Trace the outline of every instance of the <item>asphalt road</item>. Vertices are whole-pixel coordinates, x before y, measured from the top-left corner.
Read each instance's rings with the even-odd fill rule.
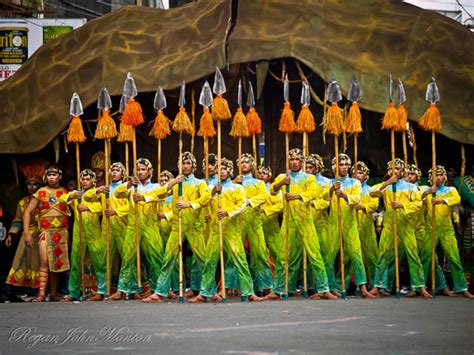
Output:
[[[350,298],[346,301],[316,301],[297,299],[286,301],[255,303],[241,303],[236,299],[224,304],[143,304],[137,301],[68,304],[48,303],[0,304],[0,354],[48,353],[87,354],[116,352],[142,354],[154,353],[163,354],[289,354],[312,353],[425,353],[474,354],[474,302],[466,299],[439,297],[433,300],[403,299],[399,301],[392,297],[387,299],[367,300]]]

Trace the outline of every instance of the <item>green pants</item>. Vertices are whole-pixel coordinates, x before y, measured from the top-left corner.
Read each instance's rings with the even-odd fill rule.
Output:
[[[367,283],[365,268],[363,260],[361,243],[359,237],[357,222],[355,218],[349,210],[342,211],[342,230],[344,253],[344,261],[347,266],[345,269],[346,285],[350,278],[352,271],[354,271],[355,283],[359,286]],[[340,250],[339,230],[337,218],[330,218],[334,215],[330,215],[328,236],[331,240],[328,253],[326,256],[326,268],[330,277],[329,286],[331,290],[340,289],[333,276],[335,274],[334,267],[337,255]]]
[[[277,255],[280,242],[280,227],[278,219],[278,215],[274,215],[270,216],[262,215],[262,224],[266,245],[268,249],[273,262],[275,262]]]
[[[160,232],[164,246],[166,246],[170,235],[171,233],[171,228],[170,223],[166,220],[162,219],[164,220],[160,220]],[[180,291],[179,290],[179,259],[177,259],[175,264],[175,268],[173,273],[171,277],[171,289],[176,292]]]
[[[235,267],[235,271],[241,291],[241,296],[249,296],[254,294],[253,288],[253,284],[240,231],[240,219],[238,215],[234,217],[227,218],[222,221],[223,227],[223,242],[227,257]],[[202,275],[200,294],[205,297],[212,297],[217,291],[215,278],[217,266],[219,261],[219,239],[218,220],[213,220],[210,225],[211,230],[209,239],[207,243],[205,264]]]
[[[262,224],[262,216],[260,212],[252,208],[248,207],[243,214],[243,220],[242,229],[243,237],[247,237],[249,242],[250,256],[250,270],[253,277],[255,289],[261,291],[272,288],[272,276],[269,261],[269,257]]]
[[[377,238],[374,223],[371,215],[359,215],[358,227],[359,237],[362,249],[362,253],[367,269],[369,280],[370,285],[373,286],[375,282],[375,275],[377,259],[378,249]]]
[[[93,218],[89,220],[88,213],[83,213],[82,223],[83,227],[83,247],[84,259],[87,252],[89,252],[92,268],[97,281],[98,291],[99,294],[105,295],[107,290],[106,279],[106,243],[105,239],[101,237],[100,227],[98,218]],[[74,225],[72,245],[69,280],[68,286],[69,296],[72,298],[79,298],[81,294],[81,254],[79,228],[79,220]]]
[[[462,292],[467,290],[467,285],[465,276],[461,261],[457,242],[451,221],[450,220],[444,223],[436,223],[435,245],[435,249],[439,242],[449,262],[451,270],[451,275],[453,282],[455,292]],[[427,226],[425,232],[425,240],[420,252],[421,261],[423,266],[424,275],[427,280],[429,274],[431,276],[431,263],[432,245],[431,226]],[[437,284],[441,282],[436,272],[436,292],[447,286],[446,283]],[[441,271],[436,257],[436,263]]]
[[[289,269],[289,292],[294,291],[301,266],[303,246],[306,250],[309,264],[312,269],[313,275],[315,278],[317,292],[324,292],[329,291],[328,280],[323,260],[321,254],[317,233],[312,219],[292,219],[290,214],[290,221],[288,231]],[[274,292],[282,294],[285,290],[285,275],[286,223],[286,218],[283,222],[280,233],[280,241],[275,268],[275,274],[273,286]]]
[[[398,218],[397,231],[398,244],[402,247],[406,254],[409,267],[411,284],[413,288],[425,287],[425,280],[421,263],[418,253],[418,251],[414,228],[408,219],[409,217]],[[384,226],[379,244],[379,250],[377,260],[377,266],[375,276],[375,287],[384,289],[388,289],[388,280],[389,266],[394,260],[394,244],[393,221],[393,210],[388,210],[385,215]]]
[[[205,260],[205,245],[203,220],[193,219],[191,215],[187,215],[188,218],[183,218],[182,225],[182,237],[183,243],[186,238],[193,253],[193,262],[192,273],[195,275],[192,278],[191,289],[198,291],[200,288],[201,278]],[[157,286],[155,293],[164,297],[167,296],[171,286],[171,282],[176,269],[176,263],[179,262],[179,245],[178,224],[178,220],[173,220],[172,223],[171,233],[166,246],[162,270],[157,281]]]
[[[163,245],[159,230],[159,225],[155,219],[144,215],[139,215],[139,243],[140,247],[142,268],[146,269],[146,274],[152,291],[156,289],[156,282],[160,274],[163,258]],[[134,214],[132,210],[129,217],[122,250],[122,262],[119,279],[118,290],[127,293],[135,293],[139,292],[137,278],[136,240],[135,233]],[[144,281],[145,272],[142,272],[142,281]]]

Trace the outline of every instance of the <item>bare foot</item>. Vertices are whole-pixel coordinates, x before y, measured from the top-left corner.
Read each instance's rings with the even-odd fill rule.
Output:
[[[433,298],[431,294],[425,289],[427,288],[421,288],[420,295],[422,298],[431,299]]]
[[[171,299],[177,299],[178,297],[178,296],[175,292],[170,290],[168,293],[168,298]]]
[[[155,294],[153,294],[143,299],[142,300],[143,303],[161,303],[163,302],[163,298],[162,296]]]
[[[49,302],[57,302],[61,301],[62,298],[60,296],[56,295],[54,296],[50,295],[49,300]]]
[[[222,297],[217,294],[215,294],[212,298],[213,301],[217,303],[222,303]]]
[[[194,297],[189,300],[188,303],[206,303],[207,301],[208,300],[204,297],[200,295],[198,295]]]
[[[319,297],[323,299],[334,300],[338,298],[338,297],[334,295],[330,292],[322,292],[317,294],[317,295],[321,296]]]
[[[60,301],[61,302],[71,302],[75,301],[75,299],[67,295],[63,297]]]
[[[241,295],[240,289],[236,289],[238,290],[235,290],[234,295],[234,297],[238,298],[242,296]]]
[[[367,291],[367,288],[365,284],[360,286],[360,291],[361,297],[365,299],[369,298],[371,299],[376,298],[376,296],[371,294]]]
[[[44,302],[45,300],[45,296],[43,295],[38,295],[38,296],[32,299],[31,302],[36,303]]]
[[[144,298],[138,293],[134,293],[132,299],[135,300],[141,300]]]
[[[474,299],[474,295],[473,295],[468,291],[467,290],[463,292],[462,295],[464,297],[470,299]]]
[[[390,293],[385,290],[381,290],[380,289],[379,294],[381,297],[386,297],[390,296]]]
[[[330,291],[330,293],[338,298],[341,298],[341,294],[338,292],[334,290],[332,291]]]
[[[455,297],[457,296],[456,293],[450,290],[447,287],[442,290],[441,295],[451,297]]]
[[[254,294],[255,295],[250,295],[249,298],[249,302],[260,302],[265,300],[264,298],[260,297],[259,297]]]
[[[92,295],[86,300],[89,301],[102,301],[103,299],[103,295],[99,294],[94,294],[96,295]]]
[[[310,299],[315,300],[320,300],[321,298],[320,294],[314,294],[310,296]]]
[[[144,299],[150,296],[151,294],[152,296],[152,294],[151,290],[147,289],[147,290],[142,292],[142,293],[139,294],[140,298],[140,299]]]
[[[408,292],[405,296],[406,297],[416,297],[417,295],[416,291],[414,290],[412,290]]]
[[[227,289],[229,290],[226,290],[226,293],[227,297],[234,297],[235,293],[235,290],[231,289]],[[222,296],[221,292],[220,295]]]
[[[279,298],[279,296],[272,291],[270,292],[266,295],[265,295],[264,299],[267,300],[278,300]]]
[[[119,301],[123,299],[123,293],[120,291],[118,291],[113,294],[103,300],[109,301],[107,300],[114,301]]]
[[[193,290],[189,290],[189,291],[184,292],[183,296],[185,297],[183,298],[193,298],[195,296],[195,292]]]
[[[378,288],[376,287],[374,287],[369,293],[374,296],[376,297],[380,296],[380,293]]]

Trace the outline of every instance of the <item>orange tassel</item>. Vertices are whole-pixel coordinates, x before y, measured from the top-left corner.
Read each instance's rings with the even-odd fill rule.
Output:
[[[144,121],[142,110],[142,109],[139,103],[137,102],[132,98],[130,99],[129,99],[124,111],[122,118],[122,120],[125,124],[133,126],[137,126],[143,123]]]
[[[398,121],[398,127],[395,131],[402,132],[406,131],[407,127],[407,111],[405,106],[403,105],[405,104],[400,104],[398,108],[397,107]]]
[[[194,135],[194,128],[192,124],[189,116],[186,111],[184,107],[180,107],[179,111],[176,116],[174,121],[172,127],[173,130],[180,133],[183,132],[187,133],[190,135]]]
[[[117,140],[119,142],[132,142],[133,140],[133,127],[130,125],[125,124],[122,120],[120,124],[120,129]]]
[[[236,137],[248,137],[249,133],[247,127],[247,123],[245,115],[243,113],[242,108],[239,107],[235,115],[234,116],[230,133],[231,136]]]
[[[279,124],[279,131],[286,133],[291,133],[295,131],[296,127],[296,125],[294,119],[294,113],[291,109],[289,101],[284,103],[284,108],[282,112]]]
[[[385,112],[382,122],[382,129],[389,130],[397,130],[399,127],[399,120],[397,111],[394,105],[394,103],[390,103],[389,106]]]
[[[246,115],[247,127],[250,136],[251,135],[257,135],[261,134],[262,130],[262,123],[261,119],[256,111],[254,107],[251,107]]]
[[[210,138],[215,136],[216,134],[214,124],[211,113],[210,114],[209,108],[205,107],[204,108],[203,113],[200,119],[200,127],[198,132],[197,135],[206,138]]]
[[[83,128],[81,118],[80,120],[79,116],[74,116],[72,119],[67,132],[67,138],[68,142],[79,143],[83,143],[86,139]]]
[[[419,124],[421,128],[427,131],[437,131],[441,129],[441,116],[436,104],[432,103],[422,116],[419,121]]]
[[[361,119],[362,119],[360,110],[359,106],[357,102],[353,102],[349,110],[345,123],[345,131],[350,134],[357,134],[363,132],[361,125]]]
[[[149,134],[149,135],[161,140],[165,138],[167,136],[171,134],[170,125],[170,120],[166,117],[162,111],[159,111],[156,116],[154,124]]]
[[[299,114],[296,124],[296,131],[300,133],[312,133],[316,129],[314,116],[313,115],[308,106],[303,106],[300,113]]]
[[[117,136],[118,134],[115,122],[110,116],[108,111],[104,110],[103,109],[101,117],[99,119],[95,133],[95,138],[100,139],[110,139]]]
[[[344,123],[343,118],[342,109],[334,102],[328,109],[325,116],[324,121],[325,130],[330,134],[337,135],[343,132],[344,127]]]
[[[230,119],[232,117],[227,100],[225,99],[221,96],[216,96],[213,101],[212,106],[212,116],[214,120],[218,120],[221,121]]]

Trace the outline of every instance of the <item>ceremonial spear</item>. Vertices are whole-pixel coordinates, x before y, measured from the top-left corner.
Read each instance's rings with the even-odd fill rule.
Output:
[[[283,108],[279,124],[279,131],[285,133],[285,166],[287,177],[289,174],[289,135],[295,131],[296,127],[294,117],[294,113],[291,109],[289,98],[289,86],[288,75],[284,73],[283,85],[284,103],[284,108]],[[285,292],[284,296],[285,300],[288,300],[289,283],[289,202],[285,200],[284,210],[286,223],[285,234]],[[285,193],[290,193],[290,186],[286,184]]]
[[[111,152],[111,144],[110,139],[114,137],[118,134],[114,120],[110,117],[109,112],[112,106],[111,98],[106,88],[102,88],[99,94],[97,108],[102,112],[98,122],[95,134],[95,138],[104,140],[105,170],[105,179],[107,187],[110,183],[109,178],[110,158]],[[106,236],[106,272],[107,294],[110,295],[111,281],[110,258],[110,223],[109,216],[105,215],[105,210],[109,208],[109,196],[108,192],[105,196],[105,208],[103,211],[103,218],[105,218]]]
[[[86,138],[84,132],[82,122],[79,116],[83,115],[83,107],[79,95],[74,92],[70,102],[70,114],[72,117],[67,133],[67,141],[75,143],[76,149],[76,162],[77,184],[79,188],[81,187],[80,174],[80,148],[79,144],[85,142]],[[85,275],[84,264],[85,264],[83,228],[82,217],[82,213],[78,210],[79,241],[80,247],[81,277],[81,300],[85,300]]]
[[[389,98],[390,102],[388,107],[384,115],[382,123],[382,129],[390,130],[391,134],[391,166],[392,176],[395,172],[395,131],[400,129],[398,113],[393,101],[393,81],[390,74],[389,87]],[[396,209],[393,209],[393,233],[394,243],[395,265],[395,277],[396,295],[397,299],[400,299],[399,265],[398,250],[397,221],[397,213]],[[395,182],[392,186],[393,197],[393,201],[397,201],[396,194],[396,185]]]
[[[133,173],[136,178],[137,175],[137,155],[136,132],[136,127],[144,122],[141,105],[133,99],[138,95],[138,91],[131,73],[129,72],[125,81],[123,91],[123,97],[128,100],[123,113],[122,119],[122,123],[131,126],[132,138]],[[138,220],[139,216],[138,209],[140,204],[135,203],[134,213],[135,221],[134,225],[136,246],[137,281],[138,286],[140,289],[142,285],[141,280],[141,260],[140,251],[139,228]],[[137,186],[135,186],[133,191],[137,192]]]
[[[194,133],[194,128],[185,109],[185,83],[184,80],[181,86],[178,105],[179,105],[179,110],[173,123],[172,128],[174,131],[179,133],[179,152],[178,165],[179,175],[182,175],[182,161],[183,141],[182,136],[183,132],[193,135]],[[180,208],[178,211],[178,227],[179,249],[179,302],[184,303],[183,292],[183,261],[182,238],[182,212]],[[178,197],[180,198],[183,193],[183,187],[181,181],[178,186]]]
[[[309,108],[310,102],[310,97],[309,86],[307,82],[303,80],[302,83],[301,100],[302,107],[297,119],[296,126],[296,130],[298,133],[302,133],[303,143],[303,153],[305,157],[309,156],[309,134],[316,130],[315,120],[313,115]],[[307,277],[307,254],[305,245],[303,243],[303,284],[304,290],[303,297],[306,298],[308,297]]]
[[[213,98],[211,89],[208,81],[206,81],[201,91],[199,99],[199,103],[203,108],[203,113],[200,119],[200,123],[199,128],[197,135],[203,137],[204,143],[204,150],[205,172],[205,176],[206,184],[208,183],[209,173],[209,138],[215,137],[216,133],[214,126],[214,123],[209,108],[212,104]],[[209,237],[209,225],[210,224],[206,223],[206,241]],[[217,172],[219,174],[221,173]]]
[[[216,69],[213,87],[213,91],[216,96],[213,100],[212,107],[212,118],[217,121],[217,144],[218,166],[217,173],[219,185],[221,182],[220,172],[221,170],[221,160],[222,156],[221,147],[221,125],[222,121],[230,119],[232,117],[230,111],[227,100],[222,97],[226,90],[225,82],[222,74],[218,67]],[[223,243],[222,220],[218,219],[219,239],[221,271],[225,271],[224,270]],[[226,302],[225,274],[222,272],[221,278],[222,288],[222,301]],[[218,211],[221,207],[221,196],[219,191],[218,194]]]
[[[163,90],[161,86],[158,86],[155,96],[154,101],[154,108],[157,112],[157,115],[155,119],[154,124],[149,134],[157,139],[157,177],[159,180],[161,173],[161,168],[162,146],[162,140],[167,136],[171,134],[170,125],[170,120],[164,115],[163,110],[167,107],[167,103],[165,95]]]
[[[254,159],[257,165],[258,165],[257,143],[256,138],[257,135],[261,134],[262,130],[262,123],[261,119],[258,114],[258,113],[255,109],[255,98],[252,84],[249,80],[249,86],[247,98],[247,105],[249,106],[249,110],[246,115],[246,118],[248,133],[252,138],[252,143]]]
[[[242,175],[241,159],[242,155],[242,137],[248,137],[249,133],[247,128],[247,124],[246,117],[243,113],[242,108],[242,87],[241,82],[239,79],[238,88],[238,108],[236,113],[233,118],[230,134],[233,137],[238,139],[238,172],[239,176]]]
[[[362,91],[360,87],[359,83],[353,75],[347,98],[352,104],[347,115],[346,120],[344,124],[344,131],[350,134],[353,134],[354,140],[354,166],[358,160],[358,134],[363,132],[361,125],[361,118],[362,120],[360,109],[358,103],[362,98]]]
[[[326,131],[330,134],[334,135],[334,147],[336,163],[335,175],[336,181],[339,181],[339,147],[338,136],[343,132],[344,128],[342,109],[338,106],[338,102],[342,100],[342,95],[340,87],[336,79],[334,77],[327,87],[326,97],[331,104],[326,113],[323,122]],[[340,200],[341,199],[337,198],[337,206],[338,228],[340,247],[340,259],[342,298],[346,300],[346,297],[344,263],[344,250],[342,230],[342,220]]]
[[[436,133],[441,127],[441,116],[436,104],[440,99],[439,91],[434,77],[432,78],[427,87],[425,98],[426,101],[431,104],[420,119],[419,124],[422,129],[426,131],[431,131],[432,141],[432,167],[431,171],[432,187],[436,186],[435,178],[436,172]],[[436,206],[432,203],[431,240],[432,244],[431,267],[432,294],[435,296],[435,237],[436,233],[435,228],[435,218]],[[436,194],[435,192],[432,197],[435,198]]]

